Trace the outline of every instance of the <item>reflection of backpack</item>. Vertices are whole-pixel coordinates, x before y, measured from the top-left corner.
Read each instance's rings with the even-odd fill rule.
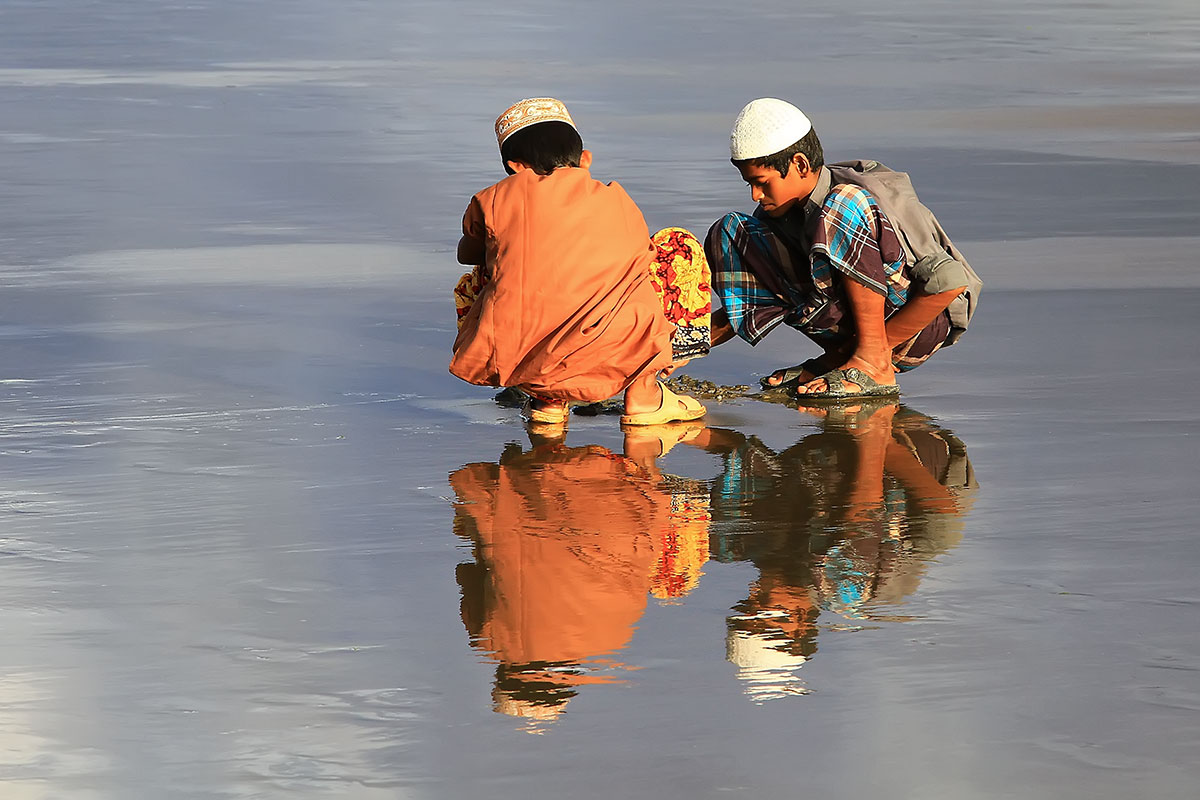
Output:
[[[881,209],[896,231],[915,282],[922,286],[925,293],[934,294],[966,284],[967,290],[953,301],[948,309],[952,328],[945,345],[953,344],[962,335],[975,311],[982,286],[982,281],[952,242],[932,212],[920,202],[907,173],[894,171],[876,161],[858,160],[826,164],[832,175],[834,185],[849,184],[864,188],[876,199]]]

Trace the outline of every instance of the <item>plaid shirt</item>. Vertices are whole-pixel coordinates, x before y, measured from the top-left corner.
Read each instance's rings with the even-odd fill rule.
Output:
[[[819,342],[845,338],[847,307],[835,273],[839,273],[885,296],[885,314],[889,315],[907,301],[910,282],[898,236],[872,196],[860,187],[845,185],[831,186],[831,174],[822,167],[816,188],[802,207],[794,208],[781,218],[772,218],[757,209],[753,218],[738,214],[728,215],[713,228],[709,240],[716,287],[735,331],[753,345],[781,322],[785,322]],[[713,236],[725,225],[725,236]]]

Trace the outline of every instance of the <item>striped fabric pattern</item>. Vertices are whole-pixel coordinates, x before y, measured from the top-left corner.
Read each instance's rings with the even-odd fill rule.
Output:
[[[874,197],[859,187],[848,185],[840,185],[832,188],[827,196],[820,215],[821,223],[818,227],[811,249],[814,282],[824,295],[831,296],[833,284],[831,270],[835,268],[886,297],[890,311],[906,303],[910,281],[904,271],[904,256],[894,229],[880,210]]]
[[[836,286],[835,270],[885,295],[888,315],[906,301],[910,282],[904,267],[904,256],[895,232],[871,195],[855,185],[837,185],[828,192],[820,211],[804,233],[808,262],[785,243],[766,218],[733,212],[722,218],[711,228],[706,245],[713,270],[715,289],[737,334],[753,345],[781,322],[797,329],[821,343],[842,339],[850,334],[845,330],[847,308]]]

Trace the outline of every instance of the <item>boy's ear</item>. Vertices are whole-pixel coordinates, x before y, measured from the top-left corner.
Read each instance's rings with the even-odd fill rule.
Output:
[[[589,150],[585,149],[581,151],[580,162],[580,168],[585,169],[589,169],[593,158],[592,154]]]
[[[527,163],[517,160],[509,160],[505,162],[507,166],[511,171],[514,174],[527,170],[532,168]]]
[[[801,176],[804,176],[811,172],[811,167],[810,163],[805,155],[801,153],[795,153],[792,157],[792,164]]]

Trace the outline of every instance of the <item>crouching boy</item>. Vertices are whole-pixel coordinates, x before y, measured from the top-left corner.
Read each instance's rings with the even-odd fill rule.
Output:
[[[674,328],[650,279],[657,252],[640,211],[621,185],[594,180],[588,171],[592,160],[565,106],[551,97],[520,100],[501,115],[495,123],[502,164],[510,176],[474,195],[466,210],[457,254],[460,263],[477,267],[479,294],[463,307],[449,370],[472,384],[518,388],[530,398],[523,413],[530,422],[559,425],[567,423],[569,402],[591,403],[624,393],[624,425],[647,425],[696,419],[706,414],[698,400],[672,392],[657,377],[674,366],[672,339]]]
[[[968,287],[964,272],[932,282],[920,280],[907,260],[896,231],[872,194],[859,186],[837,182],[824,161],[822,146],[810,121],[799,108],[779,99],[763,97],[744,106],[731,131],[731,159],[758,205],[752,215],[730,212],[711,227],[704,247],[713,272],[714,291],[724,306],[713,318],[713,344],[738,336],[753,345],[782,322],[798,330],[822,347],[822,355],[764,377],[763,387],[792,387],[801,401],[898,396],[896,373],[916,368],[952,338],[949,305]]]

